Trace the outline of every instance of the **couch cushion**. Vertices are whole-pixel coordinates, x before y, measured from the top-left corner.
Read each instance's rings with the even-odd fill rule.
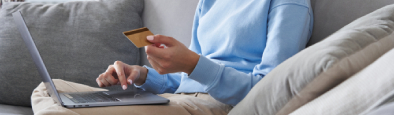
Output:
[[[367,67],[331,90],[327,92],[321,96],[310,102],[293,112],[292,115],[358,115],[372,105],[381,98],[393,91],[394,87],[394,70],[393,72],[394,64],[394,49],[392,49]]]
[[[291,99],[286,105],[279,113],[285,115],[283,114],[288,114],[305,104],[314,99],[318,97],[327,91],[331,89],[362,69],[370,64],[389,50],[394,47],[394,36],[393,32],[394,28],[394,5],[390,5],[373,12],[354,21],[329,37],[330,38],[339,38],[348,37],[345,41],[341,41],[350,47],[357,47],[361,44],[371,43],[366,47],[365,47],[351,55],[347,57],[342,59],[332,67],[328,69],[324,72],[319,75],[300,92]],[[357,41],[354,41],[356,37]],[[346,50],[352,50],[351,48]]]
[[[30,55],[13,20],[11,13],[20,10],[22,13],[33,38],[52,78],[62,79],[76,82],[92,86],[97,86],[95,79],[111,64],[117,60],[123,61],[129,64],[139,64],[139,51],[127,38],[123,36],[122,32],[142,27],[141,15],[143,7],[143,0],[101,0],[103,1],[73,2],[54,4],[11,3],[8,3],[4,5],[0,12],[0,81],[3,81],[0,85],[0,103],[16,105],[30,106],[30,97],[32,90],[42,81]]]
[[[336,31],[342,27],[356,19],[369,13],[375,10],[390,4],[394,4],[394,0],[311,0],[313,10],[314,14],[314,23],[313,32],[311,37],[308,43],[308,46],[312,45],[320,41]]]
[[[383,106],[391,105],[389,106],[394,106],[394,90],[392,90],[392,91],[388,93],[384,96],[378,100],[371,106],[360,114],[364,115],[368,113],[376,113],[373,111],[380,111],[381,108],[387,108]],[[393,111],[392,113],[394,113]],[[378,115],[377,113],[376,115]],[[394,112],[394,109],[393,110]]]
[[[8,105],[0,104],[0,115],[33,115],[32,107],[31,109],[30,107],[16,106]]]
[[[260,114],[269,115],[276,114],[293,96],[300,95],[300,91],[318,75],[327,74],[331,74],[332,70],[336,70],[341,67],[345,67],[347,71],[349,66],[356,66],[351,72],[341,71],[346,77],[353,75],[356,72],[368,65],[374,60],[386,52],[394,46],[392,36],[388,37],[392,32],[394,27],[389,14],[382,10],[376,13],[382,13],[382,16],[371,15],[372,18],[363,18],[350,24],[324,40],[307,48],[280,64],[262,79],[259,83],[255,85],[249,93],[229,114]],[[365,62],[352,62],[351,58],[355,60],[359,56],[365,56],[354,61],[360,61],[368,60]],[[321,94],[328,90],[325,89],[317,94]],[[372,56],[366,56],[366,52],[370,54]],[[339,83],[342,79],[332,84]],[[287,114],[285,112],[278,114]],[[365,49],[369,49],[366,51],[362,51]]]
[[[392,115],[394,112],[394,108],[393,110],[394,106],[394,102],[390,102],[392,103],[389,103],[378,108],[364,115]]]

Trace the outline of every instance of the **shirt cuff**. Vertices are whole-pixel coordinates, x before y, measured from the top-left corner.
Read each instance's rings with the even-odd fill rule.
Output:
[[[148,70],[147,78],[146,79],[145,83],[139,86],[134,84],[135,87],[143,89],[143,90],[151,92],[157,94],[161,94],[163,92],[166,79],[167,78],[162,75],[161,75],[152,68],[149,67],[144,65],[143,67],[147,68]]]
[[[224,68],[224,65],[218,64],[212,61],[205,57],[200,55],[199,61],[198,62],[192,73],[188,77],[196,81],[205,86],[205,88],[204,86],[205,91],[209,91],[212,87],[216,85],[219,80],[219,79]]]

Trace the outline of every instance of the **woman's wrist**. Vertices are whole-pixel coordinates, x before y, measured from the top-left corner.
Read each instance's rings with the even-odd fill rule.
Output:
[[[147,78],[148,70],[148,69],[144,67],[139,67],[141,68],[140,71],[140,75],[138,79],[134,82],[136,84],[134,85],[140,86],[144,84]]]
[[[191,52],[188,59],[190,59],[187,63],[189,64],[185,70],[184,72],[188,74],[189,75],[192,73],[198,62],[200,57],[201,56],[196,53],[192,51],[189,52]]]

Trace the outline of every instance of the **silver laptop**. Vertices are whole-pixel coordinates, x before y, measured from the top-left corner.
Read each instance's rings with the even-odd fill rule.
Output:
[[[56,88],[50,76],[35,44],[30,33],[22,16],[19,11],[12,14],[17,26],[28,49],[39,71],[40,76],[41,76],[44,83],[49,94],[59,105],[70,108],[89,107],[105,106],[126,105],[152,104],[165,104],[170,101],[167,99],[139,89],[135,90],[117,91],[110,91],[88,92],[66,93],[61,93],[57,92]]]

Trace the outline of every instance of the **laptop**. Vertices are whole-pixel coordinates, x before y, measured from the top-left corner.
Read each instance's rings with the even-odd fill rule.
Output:
[[[104,106],[111,106],[130,105],[153,104],[164,104],[169,103],[169,100],[165,98],[159,96],[142,90],[141,89],[120,91],[107,91],[87,92],[65,93],[59,93],[56,88],[50,76],[42,59],[36,46],[28,29],[20,11],[19,11],[12,14],[17,26],[28,49],[38,70],[41,77],[44,83],[48,93],[59,105],[69,108],[95,107]]]

